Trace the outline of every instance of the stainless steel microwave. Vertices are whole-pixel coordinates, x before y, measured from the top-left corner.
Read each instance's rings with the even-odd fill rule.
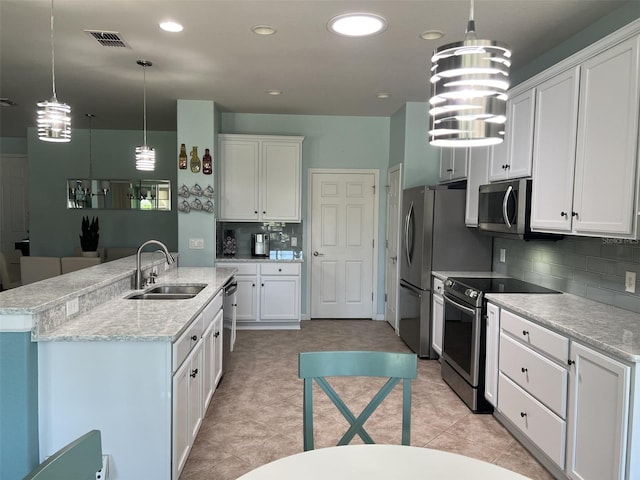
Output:
[[[531,236],[530,228],[531,190],[532,181],[528,178],[511,181],[499,182],[479,186],[478,223],[479,230],[497,234],[527,238]]]

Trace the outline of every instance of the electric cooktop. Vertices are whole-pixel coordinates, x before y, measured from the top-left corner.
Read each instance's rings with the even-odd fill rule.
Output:
[[[513,278],[490,278],[468,277],[450,277],[449,279],[455,282],[483,293],[561,293],[551,289],[527,282]]]

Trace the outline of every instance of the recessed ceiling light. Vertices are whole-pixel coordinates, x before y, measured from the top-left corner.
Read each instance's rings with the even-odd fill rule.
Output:
[[[377,96],[378,99],[386,99],[391,97],[391,94],[382,92],[380,93],[378,93]]]
[[[183,30],[183,26],[180,24],[176,22],[172,21],[164,21],[166,22],[161,22],[159,25],[162,30],[174,33],[180,32]]]
[[[421,39],[428,40],[434,40],[442,38],[444,35],[444,33],[440,31],[434,30],[428,30],[423,32],[419,35]]]
[[[271,90],[267,90],[268,95],[277,96],[282,94],[282,92],[281,90],[273,89],[269,89]]]
[[[251,29],[254,33],[258,35],[262,35],[266,36],[275,34],[277,31],[275,28],[269,25],[255,25],[251,27]]]
[[[385,19],[381,16],[369,13],[351,13],[334,17],[329,21],[327,26],[330,31],[339,35],[354,37],[368,36],[376,34],[386,30],[387,24]]]

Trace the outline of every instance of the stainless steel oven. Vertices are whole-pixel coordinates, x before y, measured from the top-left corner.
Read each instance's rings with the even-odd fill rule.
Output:
[[[444,286],[444,322],[443,329],[442,364],[441,369],[443,378],[472,411],[479,413],[492,412],[492,407],[484,397],[486,344],[486,304],[484,298],[484,293],[560,293],[551,289],[512,278],[498,277],[479,278],[475,277],[455,277],[446,279]]]

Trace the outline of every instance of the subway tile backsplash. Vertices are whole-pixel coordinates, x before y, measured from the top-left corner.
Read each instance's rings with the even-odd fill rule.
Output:
[[[567,237],[558,241],[526,241],[499,237],[495,237],[493,245],[494,251],[493,270],[516,278],[618,307],[640,313],[640,284],[636,284],[636,293],[625,292],[625,275],[627,271],[636,272],[636,283],[640,279],[640,241],[625,239]],[[500,249],[506,249],[506,263],[499,262]]]

